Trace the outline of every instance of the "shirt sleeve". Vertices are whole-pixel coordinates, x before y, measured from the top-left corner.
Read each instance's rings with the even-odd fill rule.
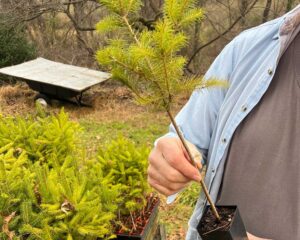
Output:
[[[213,131],[217,121],[218,115],[227,91],[227,88],[215,87],[217,88],[201,89],[195,89],[189,100],[177,115],[175,120],[185,139],[194,144],[203,155],[203,163],[205,163],[210,142]],[[215,78],[221,80],[227,80],[230,84],[230,79],[235,63],[236,56],[235,55],[236,44],[234,39],[225,47],[212,64],[203,79]],[[172,123],[169,128],[169,132],[165,135],[161,137],[178,137]],[[159,138],[154,142],[156,143],[161,138]]]

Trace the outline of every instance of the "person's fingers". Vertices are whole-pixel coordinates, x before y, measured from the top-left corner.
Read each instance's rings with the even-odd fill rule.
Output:
[[[151,153],[149,158],[150,166],[149,164],[148,174],[150,174],[150,176],[155,175],[155,176],[158,181],[160,177],[161,181],[161,183],[164,182],[168,185],[170,182],[179,183],[186,183],[190,181],[190,177],[189,179],[176,169],[170,165],[169,165],[167,160],[163,157],[161,153],[157,151]]]
[[[149,185],[153,187],[155,189],[162,194],[166,196],[168,196],[172,195],[176,193],[186,186],[187,186],[188,182],[187,184],[172,184],[168,186],[162,185],[154,179],[148,176],[148,181]]]
[[[151,152],[149,156],[149,166],[148,170],[149,178],[149,183],[156,189],[158,185],[160,186],[159,191],[168,192],[166,191],[172,192],[176,190],[177,191],[183,188],[184,185],[192,180],[199,181],[201,180],[201,176],[198,169],[192,164],[184,154],[184,150],[182,144],[178,138],[163,138],[158,141],[156,146]]]
[[[150,185],[151,186],[155,189],[160,193],[166,196],[169,196],[175,193],[176,193],[176,191],[172,191],[163,186],[158,183],[153,179],[148,177],[148,182]]]
[[[154,181],[158,184],[165,187],[166,188],[173,191],[178,191],[184,188],[190,181],[190,180],[185,178],[185,181],[179,182],[177,182],[177,175],[174,175],[174,178],[170,180],[169,178],[168,180],[168,176],[163,175],[154,168],[155,167],[149,166],[148,171],[148,179],[152,179]],[[179,174],[181,175],[180,172]]]
[[[180,151],[182,152],[175,155],[170,152],[165,152],[164,151],[163,156],[167,161],[169,165],[177,170],[185,176],[190,179],[198,182],[201,180],[201,176],[198,169],[189,162],[184,155],[182,151]]]
[[[185,187],[191,180],[185,176],[180,172],[167,163],[169,162],[163,157],[161,152],[157,149],[153,149],[149,156],[148,179],[148,183],[159,192],[167,196],[171,195],[177,192]]]

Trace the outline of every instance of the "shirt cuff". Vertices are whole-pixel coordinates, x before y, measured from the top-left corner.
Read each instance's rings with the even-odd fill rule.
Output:
[[[176,133],[170,132],[162,136],[155,140],[154,145],[155,148],[156,146],[158,141],[163,138],[168,137],[178,137],[178,135]]]

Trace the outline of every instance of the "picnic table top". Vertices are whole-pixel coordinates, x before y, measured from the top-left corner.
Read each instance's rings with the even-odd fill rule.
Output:
[[[37,59],[13,66],[2,68],[0,69],[0,73],[24,79],[28,81],[33,81],[47,84],[69,89],[80,92],[86,90],[92,86],[102,82],[110,78],[112,76],[108,73],[81,67],[75,66],[56,62],[52,61],[42,58],[37,58]]]

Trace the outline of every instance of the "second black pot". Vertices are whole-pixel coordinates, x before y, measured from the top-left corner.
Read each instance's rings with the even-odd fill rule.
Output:
[[[207,222],[207,215],[210,209],[210,206],[207,206],[197,227],[198,232],[203,240],[248,240],[246,229],[243,222],[238,209],[237,206],[216,206],[217,209],[222,219],[222,212],[230,210],[232,213],[231,221],[220,226],[216,226],[216,228],[208,231],[206,229],[204,232],[203,226],[208,223]],[[226,226],[225,229],[221,226]]]
[[[152,212],[146,225],[141,235],[137,235],[121,234],[117,234],[117,237],[114,239],[117,240],[149,240],[154,239],[157,231],[157,229],[159,226],[158,216],[159,206],[160,201],[157,201],[154,206]]]

